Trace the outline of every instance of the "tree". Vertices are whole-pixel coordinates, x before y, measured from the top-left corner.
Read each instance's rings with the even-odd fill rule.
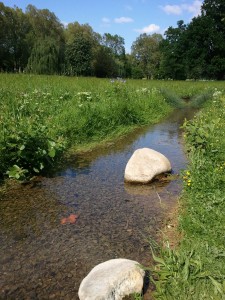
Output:
[[[7,7],[0,1],[0,69],[7,71],[22,71],[25,67],[27,63],[29,55],[28,35],[31,29],[28,19],[21,9],[15,7],[14,9]]]
[[[69,23],[66,29],[65,30],[65,36],[66,42],[67,44],[71,44],[76,36],[80,36],[81,35],[87,39],[89,39],[93,46],[93,47],[99,45],[101,39],[101,35],[93,31],[92,27],[88,24],[80,24],[77,22],[73,22],[75,23]]]
[[[125,39],[120,36],[116,34],[117,35],[112,35],[109,33],[104,33],[101,39],[101,45],[108,48],[109,49],[111,53],[112,59],[114,59],[114,63],[116,67],[115,75],[118,76],[122,77],[126,77],[126,68],[125,70],[126,61],[125,48],[124,44],[125,44],[124,40]]]
[[[85,76],[93,74],[94,54],[96,53],[99,46],[99,41],[101,37],[99,34],[95,33],[90,25],[86,24],[81,25],[77,22],[69,23],[65,31],[66,43],[66,64],[67,74],[74,75],[74,74],[79,75],[83,75]]]
[[[225,12],[225,4],[224,0],[205,0],[203,3],[201,10],[202,11],[202,15],[204,16],[206,15],[213,19],[216,23],[217,24],[217,28],[222,28],[220,29],[224,30],[224,26],[221,24],[224,24]]]
[[[117,57],[124,55],[125,51],[125,49],[124,44],[125,44],[124,40],[125,39],[120,36],[116,34],[117,35],[111,35],[110,33],[106,33],[102,35],[101,43],[102,45],[111,49],[112,53]]]
[[[28,64],[27,69],[28,72],[51,74],[61,73],[63,66],[64,60],[65,42],[63,25],[59,21],[55,14],[46,9],[38,9],[32,5],[28,5],[26,9],[26,14],[30,22],[32,29],[29,34],[29,44],[31,48],[31,53]]]
[[[183,20],[177,21],[177,26],[178,27],[174,28],[170,26],[165,33],[165,38],[160,45],[160,49],[162,53],[162,58],[161,60],[159,74],[160,72],[160,77],[174,79],[186,79],[186,73],[184,60],[185,58],[185,53],[187,49],[186,40],[184,37],[184,34],[186,30],[186,26]]]
[[[225,1],[211,1],[208,0],[203,2],[201,15],[194,18],[181,34],[177,46],[179,50],[175,52],[177,57],[180,57],[180,66],[185,72],[185,77],[197,79],[199,78],[214,79],[224,79],[225,75],[225,42],[224,38],[225,34],[225,24],[223,20],[225,9]],[[183,54],[179,53],[181,48]]]
[[[184,57],[183,61],[186,72],[186,77],[191,79],[208,78],[209,74],[208,73],[208,67],[210,62],[211,50],[212,50],[211,45],[211,33],[210,33],[212,29],[211,25],[211,20],[204,17],[201,16],[194,18],[191,22],[187,27],[185,34],[184,32],[183,42],[185,38],[185,49],[183,49],[184,53],[183,57]]]
[[[66,51],[66,55],[68,62],[69,73],[72,75],[80,76],[81,75],[86,76],[91,75],[92,69],[92,44],[89,38],[82,34],[81,34],[74,37],[73,41],[68,44],[67,45]]]
[[[161,55],[160,54],[160,50],[159,46],[162,40],[162,35],[158,34],[148,35],[145,33],[140,35],[132,45],[131,51],[131,55],[133,56],[135,62],[136,68],[138,67],[142,69],[143,73],[146,78],[154,78],[158,76],[158,70],[159,68]]]
[[[111,50],[108,47],[101,45],[100,44],[95,54],[94,65],[94,74],[98,77],[104,78],[105,77],[112,77],[116,76],[116,72],[117,68],[114,58],[113,58]]]
[[[208,20],[208,27],[210,26],[206,33],[208,40],[210,39],[210,51],[208,59],[209,66],[208,67],[208,76],[212,76],[216,79],[225,79],[225,38],[224,40],[225,34],[225,0],[204,0],[202,7],[202,13],[201,18]]]
[[[55,40],[54,40],[50,38],[45,38],[41,39],[39,38],[33,47],[31,54],[29,58],[27,68],[26,70],[31,73],[38,74],[57,74],[59,71],[59,67],[60,63],[59,59],[60,55],[60,50],[55,43]]]

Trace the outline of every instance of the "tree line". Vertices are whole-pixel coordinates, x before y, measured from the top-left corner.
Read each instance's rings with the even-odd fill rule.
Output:
[[[177,21],[177,27],[169,27],[165,32],[164,37],[160,34],[142,34],[133,42],[130,54],[125,53],[125,42],[123,37],[106,33],[102,35],[95,32],[89,24],[70,23],[65,28],[55,14],[47,9],[38,9],[32,5],[28,5],[24,13],[19,7],[10,8],[0,2],[0,72],[23,72],[35,74],[56,74],[76,76],[116,77],[139,78],[170,79],[215,79],[220,80],[225,79],[225,0],[205,0],[202,5],[200,15],[192,19],[189,24],[185,24],[183,20]]]

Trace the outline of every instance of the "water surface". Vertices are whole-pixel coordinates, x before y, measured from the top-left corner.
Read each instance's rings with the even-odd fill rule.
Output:
[[[175,112],[168,118],[157,125],[137,130],[124,138],[93,151],[70,158],[59,171],[50,178],[42,178],[31,184],[25,185],[15,184],[2,198],[0,202],[0,299],[78,299],[77,292],[81,281],[95,265],[112,258],[124,258],[133,259],[146,266],[150,264],[151,258],[148,239],[156,239],[157,233],[166,217],[176,204],[181,188],[181,182],[176,180],[162,185],[156,182],[146,186],[141,185],[135,186],[124,183],[124,171],[128,160],[136,149],[146,147],[151,148],[164,154],[171,162],[174,173],[179,173],[181,169],[185,168],[186,160],[181,142],[181,133],[180,126],[186,116],[193,115],[191,111],[181,110]],[[75,224],[62,225],[60,220],[74,213],[79,216]]]

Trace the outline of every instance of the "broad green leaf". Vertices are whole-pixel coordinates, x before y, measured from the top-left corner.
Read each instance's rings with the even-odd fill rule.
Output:
[[[52,158],[56,157],[55,156],[55,149],[53,148],[49,150],[48,155]]]

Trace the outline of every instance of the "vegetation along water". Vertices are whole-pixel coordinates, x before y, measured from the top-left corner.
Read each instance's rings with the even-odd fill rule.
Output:
[[[156,299],[224,299],[224,215],[223,211],[224,201],[224,139],[220,138],[224,135],[224,89],[223,82],[192,82],[129,80],[125,81],[120,79],[114,80],[90,78],[75,78],[52,76],[15,75],[1,74],[1,149],[0,156],[2,177],[7,176],[19,179],[24,179],[47,172],[63,153],[68,153],[69,149],[73,151],[86,147],[92,147],[103,140],[108,140],[132,130],[135,127],[157,122],[175,107],[191,106],[196,107],[204,105],[206,100],[207,105],[193,120],[184,124],[187,153],[190,161],[188,169],[183,173],[184,189],[180,203],[179,228],[182,232],[182,240],[178,249],[162,248],[161,254],[154,249],[157,266],[151,275],[156,287]]]
[[[224,234],[225,215],[224,211],[225,179],[225,141],[224,137],[225,115],[224,81],[225,77],[225,0],[203,0],[200,13],[187,24],[179,20],[176,27],[169,26],[164,35],[143,33],[133,42],[130,53],[125,53],[125,42],[123,37],[109,33],[99,34],[88,24],[80,24],[76,21],[64,27],[55,14],[47,9],[39,9],[32,5],[28,5],[24,13],[19,7],[10,8],[0,3],[0,176],[3,181],[7,178],[17,179],[28,182],[33,177],[47,174],[72,153],[86,149],[92,149],[101,143],[114,140],[138,127],[159,122],[175,108],[183,109],[187,107],[202,108],[193,120],[185,122],[183,126],[185,148],[189,162],[188,167],[183,173],[183,190],[179,204],[177,231],[180,237],[180,244],[173,249],[171,239],[166,240],[161,248],[151,244],[155,264],[150,271],[151,280],[155,283],[155,298],[173,300],[215,300],[225,299],[225,246]],[[1,201],[7,208],[5,212],[7,216],[14,201]],[[28,197],[28,202],[33,200],[26,193],[21,196],[22,201]],[[6,259],[4,267],[11,261],[11,257]],[[39,195],[40,203],[47,198]],[[0,188],[0,196],[4,195],[4,188]],[[24,206],[18,210],[24,215]],[[20,242],[26,234],[17,237]],[[38,262],[34,267],[41,266],[42,262]],[[9,212],[9,221],[13,221]],[[9,293],[6,287],[4,293]]]
[[[22,179],[45,172],[66,149],[90,143],[95,143],[119,134],[124,133],[134,127],[154,123],[158,121],[175,107],[181,107],[186,105],[182,98],[192,98],[191,105],[199,105],[212,95],[215,88],[219,83],[211,82],[206,84],[202,82],[195,83],[189,82],[180,83],[176,82],[144,81],[124,80],[118,79],[114,80],[90,78],[77,78],[50,76],[16,75],[8,75],[0,74],[1,88],[1,132],[0,139],[1,151],[0,155],[1,171],[1,176],[7,175],[18,179]]]
[[[157,266],[154,275],[156,286],[156,299],[191,299],[206,299],[225,299],[225,238],[224,234],[225,228],[225,215],[224,211],[225,199],[225,141],[224,137],[225,119],[225,99],[218,90],[214,97],[200,113],[191,121],[185,122],[183,127],[185,131],[185,141],[186,149],[189,160],[188,168],[183,173],[183,192],[180,200],[179,221],[179,228],[182,238],[178,248],[173,250],[167,240],[166,247],[161,248],[161,257],[156,257]]]

